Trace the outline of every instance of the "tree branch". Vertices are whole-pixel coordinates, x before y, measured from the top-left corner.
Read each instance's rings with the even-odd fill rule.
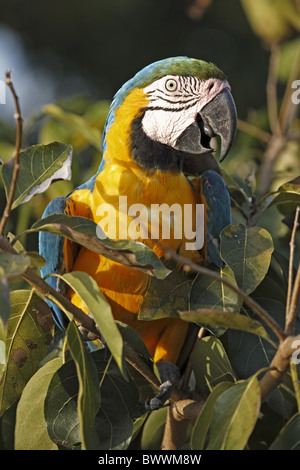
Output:
[[[17,182],[19,171],[19,156],[21,147],[22,139],[22,119],[20,107],[18,97],[15,91],[14,86],[11,80],[11,75],[10,71],[6,71],[6,83],[10,89],[13,96],[15,107],[15,116],[17,123],[16,141],[15,146],[14,162],[12,179],[5,209],[4,210],[0,225],[0,235],[2,235],[4,231],[7,221],[9,217],[14,197]]]
[[[183,398],[171,403],[170,407],[168,408],[168,412],[161,449],[164,450],[178,450],[182,444],[184,444],[187,428],[191,420],[195,419],[199,414],[205,404],[205,400],[199,401]]]
[[[287,371],[289,367],[290,362],[292,355],[295,351],[294,341],[300,341],[300,335],[296,336],[290,336],[285,339],[279,346],[277,351],[270,365],[270,369],[262,378],[259,383],[261,392],[261,398],[263,402],[271,392],[279,385]]]
[[[29,268],[22,274],[23,279],[27,281],[34,288],[38,294],[54,303],[73,316],[77,324],[92,333],[98,338],[100,339],[101,335],[93,318],[87,315],[79,308],[68,299],[58,292],[41,278],[35,271]],[[131,348],[128,344],[124,343],[124,349],[125,359],[142,375],[155,387],[158,389],[161,384],[149,365]],[[8,252],[8,253],[17,254],[15,250],[4,236],[0,236],[0,250]]]

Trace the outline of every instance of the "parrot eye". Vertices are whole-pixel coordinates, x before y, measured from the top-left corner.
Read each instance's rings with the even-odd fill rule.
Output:
[[[177,90],[178,85],[176,80],[174,79],[168,79],[165,84],[165,87],[167,91],[173,92]]]

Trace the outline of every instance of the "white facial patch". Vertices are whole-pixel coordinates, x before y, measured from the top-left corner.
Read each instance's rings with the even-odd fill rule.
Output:
[[[168,75],[157,80],[143,90],[149,96],[149,103],[142,121],[143,129],[147,136],[153,140],[174,147],[179,137],[187,127],[189,127],[196,119],[197,115],[201,110],[207,104],[218,94],[225,88],[230,88],[228,82],[213,78],[204,81],[194,76],[176,76]]]

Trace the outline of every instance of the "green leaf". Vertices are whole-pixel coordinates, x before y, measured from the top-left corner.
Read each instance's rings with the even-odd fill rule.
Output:
[[[57,446],[49,437],[45,420],[44,411],[44,404],[50,382],[54,374],[62,366],[62,358],[55,358],[47,363],[34,374],[26,385],[20,398],[17,409],[15,431],[15,450],[56,450]]]
[[[193,282],[190,294],[190,302],[189,309],[192,311],[198,311],[199,309],[223,311],[226,312],[239,312],[242,302],[240,298],[235,292],[220,281],[198,274]],[[233,273],[229,266],[225,266],[221,268],[212,268],[212,270],[218,272],[221,278],[231,283],[234,287],[238,287]],[[217,336],[222,335],[227,328],[211,324],[206,325],[207,329]],[[199,317],[199,325],[204,326],[201,322]],[[180,311],[180,316],[183,314]]]
[[[198,339],[190,356],[190,360],[196,381],[196,389],[200,395],[205,396],[219,383],[224,381],[229,382],[227,381],[235,382],[235,375],[225,350],[220,340],[212,336],[208,336],[203,338]]]
[[[190,310],[192,311],[200,309],[210,309],[227,312],[239,312],[242,302],[239,296],[231,289],[221,282],[199,274],[193,282],[190,295]],[[215,268],[214,271],[218,271],[221,278],[231,283],[235,287],[237,288],[237,284],[233,273],[229,266],[225,266],[222,268]],[[214,327],[211,331],[217,335],[224,333],[224,328]],[[180,316],[183,315],[181,311]]]
[[[46,191],[51,183],[60,179],[67,180],[71,179],[72,146],[56,142],[46,145],[35,145],[27,149],[20,153],[20,167],[12,209],[16,208],[17,206],[30,200],[35,195]],[[12,181],[13,167],[14,162],[13,159],[4,164],[2,170],[2,177],[6,193],[8,195],[10,186]]]
[[[296,194],[300,196],[300,176],[299,176],[283,184],[278,188],[278,192],[288,192]]]
[[[138,316],[140,320],[152,320],[167,317],[174,317],[178,318],[178,310],[189,309],[189,296],[192,283],[192,278],[187,275],[177,267],[164,279],[157,279],[153,277],[150,280],[150,285],[141,305],[140,311]]]
[[[1,250],[0,255],[0,267],[4,270],[5,277],[10,278],[17,277],[23,274],[27,269],[30,265],[30,259],[29,257],[11,253],[8,253]]]
[[[296,4],[292,1],[288,0],[283,3],[279,0],[275,1],[263,0],[258,3],[257,4],[250,0],[242,0],[242,4],[250,24],[255,32],[263,41],[265,43],[271,46],[271,44],[279,44],[289,37],[290,37],[293,27],[297,30],[299,27],[299,16]]]
[[[0,341],[0,381],[2,376],[2,375],[5,369],[6,359],[6,354],[5,341],[1,340]]]
[[[270,450],[300,450],[300,414],[296,412],[295,416],[294,414],[281,430],[277,437],[270,447]]]
[[[95,428],[95,418],[100,406],[100,393],[98,383],[98,377],[95,365],[89,355],[86,351],[84,343],[81,339],[79,331],[74,322],[70,322],[67,329],[67,341],[71,354],[76,366],[78,381],[79,381],[78,402],[78,413],[80,426],[80,430],[82,442],[82,450],[90,450],[99,448],[100,444],[98,440]]]
[[[153,411],[149,416],[146,421],[145,425],[144,425],[141,437],[141,450],[155,450],[160,449],[167,417],[168,410],[166,407],[158,410]]]
[[[298,36],[294,39],[289,41],[285,41],[284,43],[280,44],[279,63],[278,68],[278,78],[282,83],[287,83],[291,73],[293,65],[297,59],[297,54],[299,53],[300,45],[300,40]]]
[[[300,204],[300,194],[299,193],[288,191],[285,192],[280,192],[271,202],[268,207],[277,206],[277,207],[281,214],[286,215],[293,214],[293,213]]]
[[[150,354],[146,346],[138,332],[131,326],[116,320],[116,324],[122,336],[124,342],[126,342],[130,347],[147,361],[153,362],[152,356]]]
[[[190,443],[191,450],[204,450],[205,446],[205,442],[207,437],[207,433],[209,428],[216,401],[221,394],[228,389],[233,386],[233,382],[222,382],[217,384],[208,397],[205,404],[196,420],[192,430],[191,436]]]
[[[275,191],[273,191],[265,195],[257,205],[257,211],[252,220],[253,223],[256,224],[260,217],[264,214],[265,210],[269,209],[271,207],[276,206],[281,213],[285,215],[293,213],[298,205],[300,204],[300,177],[298,176],[292,180],[287,182],[283,184]]]
[[[7,324],[10,314],[10,291],[9,284],[3,269],[0,265],[0,303],[1,307],[0,312],[0,340],[1,342],[5,341],[7,333]],[[1,370],[0,372],[0,378],[1,376]]]
[[[241,332],[230,328],[227,333],[228,349],[229,358],[233,368],[239,378],[245,378],[255,374],[257,370],[269,367],[276,351],[275,346],[264,338],[247,332]],[[280,387],[270,394],[266,400],[270,408],[286,418],[290,417],[290,410],[291,406],[287,402]],[[281,327],[284,328],[285,318],[285,305],[277,301],[270,299],[262,299],[256,299],[262,307],[268,310],[268,312]],[[277,338],[271,329],[266,324],[265,328],[270,339],[277,345]],[[255,319],[256,317],[251,310],[244,313],[248,318]]]
[[[268,231],[262,228],[256,227],[245,227],[241,225],[236,226],[228,225],[220,234],[221,245],[220,247],[222,259],[227,263],[234,273],[238,285],[247,295],[254,291],[264,278],[269,268],[272,253],[274,248],[272,238]]]
[[[95,421],[95,427],[99,444],[99,450],[114,450],[127,448],[131,438],[133,427],[133,419],[131,415],[138,402],[138,392],[132,380],[125,381],[114,361],[107,358],[107,350],[103,349],[90,353],[98,373],[98,379],[101,395],[101,405]],[[79,449],[81,445],[80,425],[77,407],[79,385],[74,360],[69,360],[55,373],[50,383],[45,403],[45,415],[49,436],[62,449]]]
[[[268,338],[267,332],[261,323],[244,315],[241,315],[237,313],[210,310],[208,309],[197,309],[199,310],[193,311],[180,312],[180,316],[183,320],[197,323],[210,329],[211,327],[216,328],[229,328],[244,331],[261,336],[265,338]]]
[[[122,240],[116,241],[108,239],[100,239],[97,235],[101,229],[95,222],[85,217],[71,216],[64,214],[54,214],[38,221],[28,230],[22,234],[40,231],[52,232],[63,236],[83,246],[112,260],[127,266],[138,269],[159,279],[164,279],[170,272],[152,250],[144,244],[130,240]]]
[[[47,350],[52,339],[52,330],[53,326],[52,313],[50,307],[39,297],[30,290],[11,291],[11,315],[8,324],[8,330],[6,343],[7,357],[7,363],[0,386],[0,415],[15,402],[21,394],[27,382],[36,371]]]
[[[134,350],[145,362],[153,372],[155,374],[159,377],[159,373],[158,372],[155,364],[147,348],[140,335],[130,326],[124,323],[117,321],[115,321],[121,334],[124,342]],[[126,365],[129,373],[135,384],[138,390],[139,394],[139,403],[144,403],[150,397],[157,395],[157,389],[138,371],[130,364],[127,361]]]
[[[237,383],[221,394],[216,400],[209,430],[209,438],[207,450],[242,450],[244,449],[253,430],[257,420],[260,407],[260,390],[257,377],[253,376],[248,379]]]
[[[98,286],[95,280],[88,274],[84,272],[77,272],[65,273],[62,277],[67,283],[80,297],[86,305],[89,311],[92,315],[100,330],[108,347],[112,354],[122,373],[125,373],[124,365],[123,346],[123,342],[122,337],[114,320],[110,305]]]
[[[76,114],[67,112],[62,109],[62,108],[55,104],[48,104],[43,109],[45,113],[59,120],[70,128],[74,132],[78,135],[83,137],[92,145],[99,151],[99,143],[101,139],[101,135],[98,129],[91,127],[84,118]]]
[[[42,256],[35,252],[27,251],[25,251],[24,254],[26,257],[30,259],[30,267],[33,268],[40,268],[46,265],[46,261]]]

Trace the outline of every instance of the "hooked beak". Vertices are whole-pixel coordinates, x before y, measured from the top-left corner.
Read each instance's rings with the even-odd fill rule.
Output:
[[[235,104],[229,89],[225,88],[202,109],[197,118],[178,138],[175,148],[186,153],[199,155],[211,153],[213,150],[210,146],[210,139],[215,136],[220,136],[221,142],[220,156],[219,161],[222,162],[229,152],[235,137],[237,125],[237,116]]]

